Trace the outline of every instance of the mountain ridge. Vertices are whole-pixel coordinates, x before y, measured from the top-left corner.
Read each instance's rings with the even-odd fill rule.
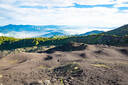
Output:
[[[14,37],[16,37],[13,35],[21,36],[19,35],[22,34],[23,31],[24,35],[25,35],[29,34],[28,37],[32,37],[30,35],[34,35],[34,33],[36,33],[35,37],[48,37],[59,36],[63,36],[70,35],[70,33],[69,33],[64,30],[66,27],[66,29],[69,28],[63,25],[18,25],[8,24],[10,25],[0,26],[0,32],[1,36],[3,33],[3,36]],[[106,32],[98,30],[94,30],[80,34],[72,35],[75,36],[84,36],[96,34],[112,35],[121,36],[127,36],[128,34],[128,24],[121,26],[117,28]],[[19,31],[21,33],[18,35]]]
[[[105,32],[102,34],[112,35],[123,36],[127,36],[128,34],[128,24],[121,26],[113,30],[107,31],[109,32]]]
[[[26,35],[27,39],[28,38],[30,37],[31,38],[34,37],[30,35],[35,35],[35,37],[48,37],[59,36],[72,35],[68,32],[64,30],[69,28],[70,30],[70,26],[68,27],[64,25],[18,25],[8,24],[10,25],[1,26],[0,29],[0,33],[3,33],[4,37],[5,36],[11,37],[22,38],[22,31],[24,36],[25,35]],[[79,35],[78,33],[78,36],[85,35],[98,34],[102,32],[103,31],[93,30],[95,31],[90,31],[86,33],[81,34]],[[23,37],[23,39],[24,38],[26,37]]]
[[[80,34],[80,36],[87,35],[99,34],[104,32],[105,31],[94,30],[93,31],[85,32],[87,33]]]

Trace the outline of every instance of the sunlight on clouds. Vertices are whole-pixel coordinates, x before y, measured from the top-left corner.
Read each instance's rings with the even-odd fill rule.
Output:
[[[36,37],[42,35],[43,35],[43,33],[35,32],[29,32],[24,31],[20,32],[11,32],[4,34],[0,33],[0,36],[6,36],[18,38],[25,38]]]
[[[103,4],[101,5],[106,4],[114,4],[116,2],[113,0],[76,0],[76,3],[83,5],[98,5]]]
[[[128,7],[128,4],[118,4],[113,7]]]
[[[0,36],[3,36],[5,34],[1,33],[0,32]]]
[[[128,2],[128,0],[115,0],[115,2],[120,3],[124,3]]]
[[[110,27],[119,26],[125,24],[127,24],[128,14],[127,10],[119,10],[118,7],[125,6],[126,8],[127,4],[124,2],[127,2],[127,0],[0,0],[0,18],[4,18],[0,22],[1,25],[10,24],[27,24],[46,25],[66,25],[87,26],[85,27],[93,26],[106,27],[104,26]],[[112,8],[102,7],[84,8],[78,8],[74,7],[74,3],[76,3],[82,5],[97,5],[102,4],[100,5],[110,4],[114,4],[114,7]],[[27,8],[27,6],[45,6],[48,8],[44,8],[40,9],[35,7],[31,8]],[[22,8],[19,6],[26,6],[26,8]]]
[[[78,26],[80,27],[68,28],[70,29],[65,29],[63,30],[70,34],[80,34],[84,33],[95,30],[106,31],[112,30],[109,28],[102,27],[105,29],[94,27],[90,27],[86,26],[88,27],[84,26]]]

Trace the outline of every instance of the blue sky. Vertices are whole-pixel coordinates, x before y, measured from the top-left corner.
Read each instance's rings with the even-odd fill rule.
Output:
[[[41,25],[61,25],[80,26],[82,30],[76,29],[76,31],[81,31],[85,30],[82,28],[86,28],[86,31],[89,30],[89,27],[98,27],[103,29],[101,30],[108,30],[101,27],[106,27],[111,28],[120,26],[126,24],[128,24],[127,22],[128,18],[128,0],[0,0],[0,25],[15,24],[22,24]],[[74,31],[73,29],[69,31]]]

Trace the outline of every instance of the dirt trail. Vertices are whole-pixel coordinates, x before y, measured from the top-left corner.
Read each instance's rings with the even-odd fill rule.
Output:
[[[21,53],[12,53],[0,59],[0,85],[128,85],[128,47],[116,47],[112,46],[96,45],[87,45],[81,49],[77,49],[82,46],[81,45],[82,44],[76,45],[75,46],[73,52],[70,46],[70,50],[61,50],[60,51],[61,47],[57,48],[52,49],[52,52],[48,53],[47,52],[31,53],[19,52]]]

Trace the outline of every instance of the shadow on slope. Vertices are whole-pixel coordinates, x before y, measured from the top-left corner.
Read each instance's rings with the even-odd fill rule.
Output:
[[[50,53],[54,53],[56,51],[63,51],[61,52],[70,51],[74,51],[83,50],[88,46],[86,44],[80,43],[75,43],[69,42],[71,43],[67,43],[61,46],[60,46],[50,49],[46,51],[40,51],[37,53],[44,53],[42,52]]]

